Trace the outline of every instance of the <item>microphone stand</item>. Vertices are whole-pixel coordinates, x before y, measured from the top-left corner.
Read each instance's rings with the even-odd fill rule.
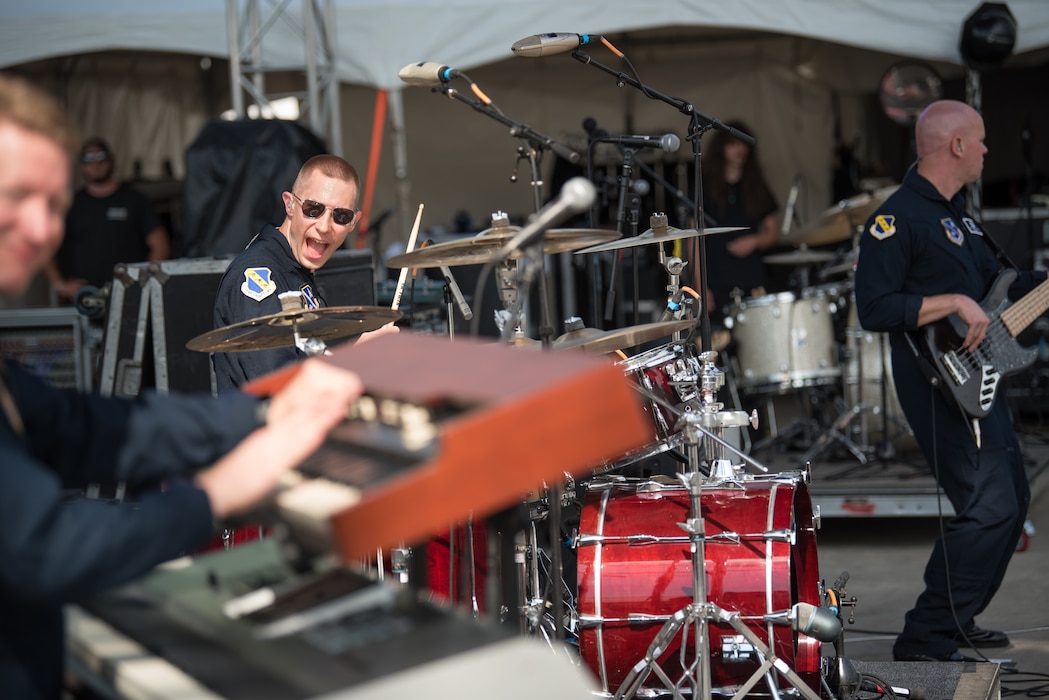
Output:
[[[645,96],[662,101],[690,117],[687,139],[693,143],[694,177],[694,217],[697,229],[702,232],[703,220],[701,165],[701,139],[703,134],[710,129],[721,130],[750,145],[754,143],[753,137],[729,126],[717,119],[696,110],[692,104],[680,98],[673,97],[645,85],[638,80],[622,72],[602,64],[580,49],[576,49],[571,52],[572,57],[587,65],[591,65],[615,77],[617,86],[630,85],[642,91]],[[705,294],[701,290],[700,297],[701,336],[705,348],[711,347],[709,311]],[[697,269],[701,289],[705,289],[706,271],[706,251],[704,238],[700,232],[698,244],[698,264]]]
[[[485,115],[509,127],[512,136],[527,140],[530,146],[529,159],[534,197],[535,211],[540,211],[542,185],[540,161],[544,148],[548,148],[558,155],[573,163],[579,163],[579,154],[526,125],[511,119],[493,105],[464,95],[444,83],[440,88],[432,88],[470,106]],[[558,640],[564,640],[564,588],[562,578],[563,563],[560,548],[561,502],[563,489],[559,483],[549,487],[549,519],[551,546],[551,569],[552,573],[551,608],[554,621],[554,637]],[[540,338],[544,350],[551,350],[553,343],[552,309],[548,293],[541,236],[528,250],[519,265],[518,271],[530,264],[536,272],[539,284],[540,310]]]
[[[579,163],[580,157],[578,153],[546,136],[527,125],[512,119],[506,115],[493,104],[466,96],[446,83],[441,86],[432,88],[433,92],[440,92],[509,127],[511,136],[525,140],[530,144],[529,160],[534,197],[535,211],[540,210],[542,184],[540,162],[545,148],[573,163]],[[552,348],[553,336],[552,310],[547,288],[547,283],[540,245],[537,256],[540,305],[540,339],[544,348]]]
[[[468,97],[446,83],[439,87],[433,87],[432,91],[442,93],[450,98],[461,102],[505,125],[510,127],[510,134],[515,137],[527,140],[537,152],[547,148],[572,163],[577,164],[581,156],[575,151],[523,123],[515,121],[504,114],[494,104],[486,103],[478,99]]]
[[[636,236],[639,203],[639,197],[629,191],[629,185],[633,171],[633,162],[637,149],[632,147],[622,147],[622,161],[618,178],[619,191],[616,220],[617,230],[621,235],[625,235],[628,223],[632,229],[631,236]],[[613,258],[605,307],[604,320],[609,321],[613,318],[616,288],[619,283],[618,272],[622,251],[618,251]],[[639,324],[638,309],[639,300],[638,289],[638,256],[635,248],[633,252],[634,288],[634,324]],[[626,210],[628,199],[630,200],[630,211]]]

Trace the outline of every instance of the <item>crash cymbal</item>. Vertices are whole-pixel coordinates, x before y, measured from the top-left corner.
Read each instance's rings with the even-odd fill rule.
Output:
[[[771,264],[788,264],[795,265],[821,263],[827,262],[834,259],[835,255],[830,252],[810,250],[803,248],[798,250],[792,251],[786,253],[774,254],[762,257],[763,262]]]
[[[785,242],[796,244],[819,245],[839,243],[849,239],[857,227],[864,225],[870,216],[899,186],[894,185],[876,190],[870,193],[864,193],[842,200],[832,207],[826,210],[814,221],[787,235]]]
[[[724,227],[706,228],[702,230],[694,229],[680,229],[668,226],[665,233],[658,234],[651,228],[636,236],[589,247],[576,251],[576,254],[589,253],[627,248],[701,236],[713,235],[741,230],[745,227]]]
[[[869,193],[860,194],[846,200],[838,205],[849,219],[850,224],[855,227],[865,225],[870,216],[898,189],[898,185],[884,187]]]
[[[302,338],[322,341],[343,338],[377,329],[402,317],[403,313],[385,307],[349,306],[290,311],[264,316],[210,331],[191,339],[185,346],[190,350],[204,352],[236,352],[278,348],[294,345],[296,332]]]
[[[553,342],[553,351],[581,350],[590,355],[605,354],[669,336],[676,332],[688,329],[696,325],[694,320],[685,319],[676,321],[660,322],[638,325],[610,331],[586,328],[566,333]]]
[[[458,240],[441,243],[391,257],[386,262],[387,267],[402,268],[409,267],[428,268],[474,264],[482,264],[492,261],[503,247],[521,230],[518,226],[502,226],[485,230],[474,236]],[[572,251],[619,238],[620,234],[613,230],[589,229],[549,229],[543,235],[543,254],[552,254]],[[514,253],[510,259],[519,258],[522,253]]]

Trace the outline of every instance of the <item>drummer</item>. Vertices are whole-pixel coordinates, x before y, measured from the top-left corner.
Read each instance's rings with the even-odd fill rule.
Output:
[[[234,258],[220,282],[214,306],[214,325],[220,328],[281,312],[283,308],[279,297],[286,292],[299,293],[299,308],[314,309],[325,305],[318,292],[314,274],[327,263],[358,224],[361,214],[357,207],[361,181],[354,167],[339,156],[325,154],[312,157],[302,166],[291,189],[282,193],[285,217],[279,227],[267,224],[248,243],[246,248]],[[289,346],[281,348],[231,353],[214,353],[212,357],[219,393],[224,392],[307,356],[301,347]],[[391,324],[361,337],[399,330]]]
[[[704,186],[703,201],[706,212],[722,227],[743,227],[740,231],[706,237],[705,244],[707,281],[706,288],[708,306],[712,319],[720,320],[735,288],[742,290],[745,296],[768,287],[770,283],[762,256],[763,252],[775,245],[779,239],[778,204],[764,176],[754,147],[729,135],[725,129],[714,132],[710,148],[705,155],[708,168],[704,169]],[[746,134],[752,133],[744,123],[736,121],[727,125]],[[698,269],[694,269],[693,275],[699,275]]]

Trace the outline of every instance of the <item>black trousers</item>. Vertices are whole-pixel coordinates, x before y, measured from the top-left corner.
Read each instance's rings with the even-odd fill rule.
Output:
[[[893,354],[893,370],[900,403],[932,472],[955,511],[933,549],[924,573],[925,588],[906,617],[905,625],[894,646],[895,656],[922,654],[941,657],[958,649],[957,633],[972,626],[974,617],[985,609],[1000,586],[1023,529],[1030,501],[1030,487],[1005,397],[999,395],[990,414],[980,421],[982,446],[978,449],[961,412],[924,379],[912,358]]]

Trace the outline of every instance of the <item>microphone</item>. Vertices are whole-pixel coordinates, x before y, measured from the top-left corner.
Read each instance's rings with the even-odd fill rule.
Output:
[[[808,603],[797,603],[787,612],[775,613],[765,616],[765,620],[774,624],[789,625],[793,630],[823,642],[834,642],[839,636],[842,630],[841,623],[837,616],[829,609],[812,605]]]
[[[495,260],[505,260],[518,251],[532,244],[549,228],[569,215],[583,212],[589,209],[596,197],[596,189],[590,181],[583,177],[573,177],[566,182],[557,197],[538,211],[530,220],[528,224],[509,241],[503,247],[496,256]]]
[[[465,320],[470,321],[473,317],[473,313],[454,277],[450,268],[446,266],[440,266],[445,282],[457,304]]]
[[[806,603],[799,603],[791,608],[791,625],[792,629],[823,642],[833,642],[838,638],[842,630],[841,622],[835,614],[826,608],[816,606]]]
[[[659,148],[666,152],[676,152],[680,146],[680,138],[675,134],[669,133],[659,136],[632,135],[628,136],[618,135],[598,135],[596,131],[593,141],[612,143],[623,146],[629,146],[639,148]]]
[[[432,61],[427,61],[407,65],[398,72],[398,77],[403,81],[413,86],[428,87],[436,86],[447,82],[451,79],[462,75],[459,71]]]
[[[600,42],[602,38],[600,35],[565,33],[548,33],[529,36],[515,42],[511,47],[514,54],[523,57],[537,57],[567,52],[589,44]]]

